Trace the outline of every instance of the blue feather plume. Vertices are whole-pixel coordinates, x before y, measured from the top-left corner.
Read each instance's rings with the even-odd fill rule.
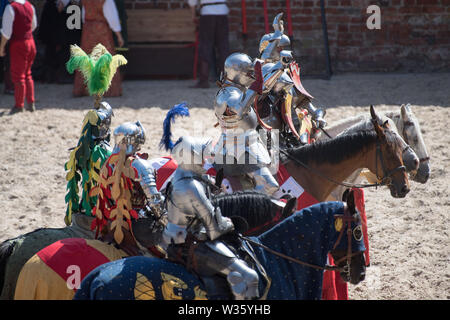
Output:
[[[167,151],[171,151],[175,144],[171,140],[172,135],[171,128],[171,124],[175,122],[176,116],[190,116],[186,101],[176,105],[171,108],[167,114],[164,120],[163,125],[163,135],[160,142],[160,148],[164,148]]]

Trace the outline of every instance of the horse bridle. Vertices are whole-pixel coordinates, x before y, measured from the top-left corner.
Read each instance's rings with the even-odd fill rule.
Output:
[[[377,136],[376,145],[376,157],[375,164],[376,168],[375,170],[375,174],[377,177],[378,181],[381,181],[380,185],[387,185],[387,186],[391,185],[392,178],[391,177],[398,171],[405,171],[406,173],[406,168],[403,164],[391,170],[387,171],[383,158],[383,156],[381,148],[381,144],[379,139]],[[383,178],[379,178],[378,175],[378,157],[380,160],[381,166],[383,173]],[[403,148],[402,154],[410,148],[409,144],[404,150]],[[371,121],[375,122],[375,119]]]
[[[336,267],[341,262],[345,260],[346,264],[342,267],[338,268],[339,271],[346,274],[350,277],[351,275],[351,270],[350,266],[352,257],[360,253],[361,252],[352,252],[352,235],[356,241],[361,241],[363,236],[361,224],[361,219],[359,214],[354,214],[352,215],[348,214],[346,210],[344,210],[344,215],[335,215],[335,219],[341,219],[342,223],[346,224],[347,242],[347,251],[346,255],[339,259],[334,262]],[[342,226],[337,240],[333,247],[332,251],[336,249],[340,242],[343,236],[344,232],[344,228]],[[351,226],[352,221],[358,224],[353,230]],[[359,232],[359,235],[356,233]]]
[[[321,266],[305,262],[274,250],[261,243],[255,241],[250,238],[241,235],[237,235],[242,239],[253,245],[260,247],[268,252],[297,264],[313,268],[319,270],[337,271],[351,275],[351,260],[353,256],[360,254],[360,251],[352,252],[352,235],[357,241],[361,241],[363,236],[361,225],[361,219],[358,213],[352,215],[344,209],[344,214],[336,215],[335,214],[334,219],[342,219],[342,223],[347,225],[345,229],[343,225],[337,239],[331,251],[336,249],[342,239],[344,233],[344,229],[346,230],[347,238],[347,252],[345,256],[335,261],[335,266],[329,265]],[[356,222],[357,226],[353,230],[351,227],[351,222]],[[341,267],[337,265],[344,260],[346,260],[346,264]],[[356,235],[358,231],[360,235]]]
[[[409,143],[406,130],[407,127],[414,126],[414,123],[411,121],[406,121],[403,123],[403,127],[402,132],[403,138],[406,144],[409,146],[410,143]],[[430,160],[430,156],[426,156],[428,157],[419,158],[419,163],[422,163]]]

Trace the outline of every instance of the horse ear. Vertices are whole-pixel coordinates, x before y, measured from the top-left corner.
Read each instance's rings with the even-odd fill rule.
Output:
[[[408,113],[407,106],[405,106],[404,103],[401,107],[401,116],[403,121],[408,121],[409,119]]]
[[[377,120],[378,118],[378,117],[373,106],[374,105],[370,105],[370,113],[373,120]]]
[[[383,131],[382,127],[378,124],[379,120],[379,119],[372,106],[370,106],[370,112],[372,116],[372,123],[375,130],[378,136],[380,136],[381,135]],[[384,126],[386,123],[386,122],[382,125]],[[372,112],[373,110],[373,114]]]
[[[347,188],[347,190],[346,188],[342,196],[342,201],[345,202],[347,201],[347,198],[349,193],[351,189]]]
[[[222,184],[222,182],[224,178],[224,169],[222,168],[220,168],[216,175],[216,180],[215,185],[220,188]]]
[[[355,212],[356,211],[355,204],[354,195],[354,191],[350,189],[349,190],[346,200],[348,208],[349,208],[351,212]]]
[[[383,127],[385,128],[389,128],[389,120],[387,120],[383,123]]]
[[[297,207],[297,198],[293,197],[292,197],[287,202],[284,208],[283,209],[282,214],[283,218],[285,218],[291,215],[296,211]]]

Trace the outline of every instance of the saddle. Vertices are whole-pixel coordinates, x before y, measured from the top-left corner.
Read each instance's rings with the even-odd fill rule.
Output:
[[[172,262],[183,265],[188,271],[196,275],[204,285],[209,299],[220,300],[229,300],[233,298],[228,282],[225,276],[217,273],[217,266],[224,266],[224,268],[233,262],[234,257],[230,257],[217,253],[208,246],[206,241],[199,241],[189,232],[185,243],[179,244],[170,244],[167,250],[167,259]],[[258,260],[250,244],[246,241],[237,236],[238,235],[234,232],[221,236],[218,240],[222,242],[227,248],[233,252],[236,257],[246,262],[249,267],[258,272],[260,279],[265,279],[266,286],[262,298],[266,297],[271,281],[260,262]]]

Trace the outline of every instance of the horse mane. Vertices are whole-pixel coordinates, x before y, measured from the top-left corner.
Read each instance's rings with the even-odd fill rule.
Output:
[[[276,214],[276,210],[274,210],[275,205],[269,196],[252,190],[247,190],[243,191],[238,191],[231,194],[221,194],[216,196],[211,200],[214,206],[220,207],[222,215],[227,217],[238,216],[246,220],[250,229],[260,226],[267,222],[272,220]]]
[[[341,119],[332,124],[331,124],[326,128],[327,132],[334,136],[338,135],[339,133],[343,131],[350,126],[351,126],[362,121],[366,121],[367,117],[364,113],[359,115],[354,116],[347,118]]]
[[[401,116],[400,111],[396,111],[392,110],[391,111],[387,111],[383,113],[386,117],[390,118],[395,122],[393,123],[398,123],[395,121],[401,121]]]
[[[311,144],[305,145],[300,147],[288,149],[287,152],[290,156],[298,160],[306,163],[313,162],[326,162],[332,164],[336,164],[348,159],[354,154],[366,148],[375,142],[377,138],[377,133],[373,130],[365,131],[353,132],[349,134],[341,135],[333,139],[325,141],[317,141]],[[288,160],[287,157],[282,155],[281,161],[285,163]]]
[[[355,132],[368,131],[373,130],[373,126],[372,122],[370,118],[367,118],[347,128],[340,133],[338,136],[351,134]]]
[[[392,120],[400,132],[403,129],[404,125],[404,121],[402,117],[401,112],[402,111],[398,110],[392,111],[394,110],[390,111],[384,112],[384,115]],[[419,122],[417,118],[411,109],[408,109],[408,115],[409,119],[415,126],[419,126]]]

